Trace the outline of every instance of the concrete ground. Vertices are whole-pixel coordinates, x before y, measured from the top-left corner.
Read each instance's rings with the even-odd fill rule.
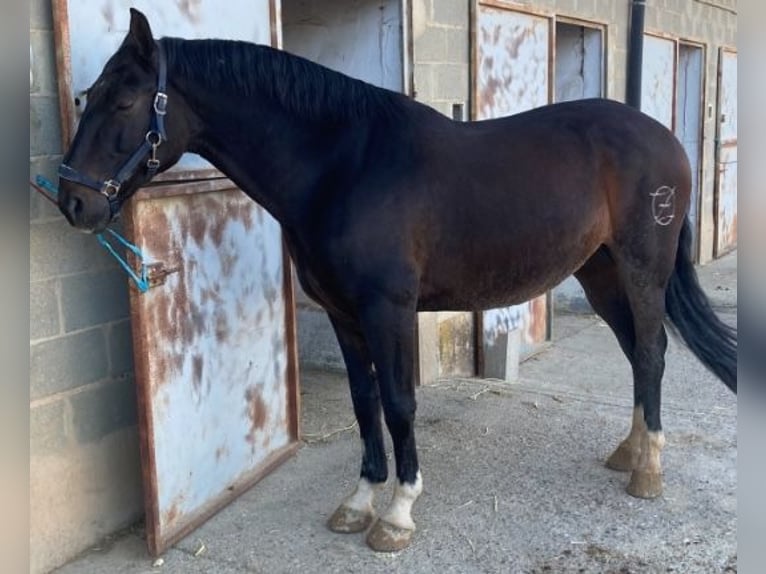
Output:
[[[332,534],[323,523],[357,481],[360,447],[344,375],[322,372],[301,373],[304,444],[298,454],[162,556],[162,565],[155,565],[147,553],[140,525],[108,540],[57,571],[61,574],[207,573],[226,574],[252,573],[399,572],[436,573],[653,572],[737,572],[737,399],[674,339],[669,346],[663,398],[663,420],[667,441],[664,453],[665,492],[656,500],[633,499],[624,491],[629,475],[605,469],[603,461],[628,431],[632,405],[632,385],[629,367],[609,329],[596,316],[556,316],[554,344],[521,366],[519,383],[482,380],[447,380],[418,389],[417,436],[425,489],[412,512],[419,529],[411,547],[398,554],[376,554],[367,548],[363,535]],[[725,322],[736,325],[737,293],[737,264],[735,252],[699,270],[701,281]],[[376,506],[381,510],[393,491],[390,484]]]

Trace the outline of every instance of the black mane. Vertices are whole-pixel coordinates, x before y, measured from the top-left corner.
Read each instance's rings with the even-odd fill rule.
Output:
[[[164,37],[161,41],[167,53],[170,75],[177,73],[213,90],[228,89],[248,95],[258,95],[270,98],[290,112],[310,120],[351,120],[394,114],[400,109],[404,96],[350,77],[298,56],[263,45],[231,40],[187,40]]]

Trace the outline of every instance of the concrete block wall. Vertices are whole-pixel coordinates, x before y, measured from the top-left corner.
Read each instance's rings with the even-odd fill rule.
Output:
[[[412,0],[413,83],[413,94],[416,100],[427,104],[451,118],[453,104],[463,104],[465,111],[465,118],[469,120],[470,100],[470,2],[466,0]]]
[[[48,572],[107,535],[136,521],[143,513],[138,446],[136,405],[126,276],[92,237],[71,229],[57,210],[39,195],[30,193],[30,554],[32,573]],[[41,173],[53,181],[62,152],[51,6],[48,0],[32,0],[30,7],[30,177]]]

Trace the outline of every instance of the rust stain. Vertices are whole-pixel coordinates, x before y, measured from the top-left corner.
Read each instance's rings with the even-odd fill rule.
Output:
[[[228,339],[229,335],[229,330],[228,319],[225,313],[221,311],[217,311],[215,319],[215,333],[216,339],[219,343],[223,343]]]
[[[229,452],[228,448],[225,445],[221,445],[216,449],[215,454],[215,458],[216,462],[220,462],[222,458],[228,456]]]
[[[202,245],[204,241],[207,229],[206,218],[202,217],[197,217],[192,220],[189,225],[193,239],[198,246]]]
[[[108,3],[102,6],[101,13],[103,17],[107,24],[107,30],[111,32],[114,28],[114,15],[113,8],[111,3]]]
[[[200,9],[201,0],[176,0],[176,3],[182,16],[183,16],[193,24],[198,24],[200,20],[199,7]]]
[[[204,364],[202,355],[196,354],[192,357],[193,375],[192,383],[195,389],[199,392],[202,386],[203,364]]]
[[[221,246],[223,242],[223,236],[226,228],[229,222],[224,218],[219,218],[214,224],[210,232],[211,237],[215,246]]]
[[[180,506],[181,507],[185,499],[185,494],[179,494],[173,501],[169,508],[162,513],[162,521],[165,525],[169,525],[173,523],[179,516],[181,512]]]
[[[245,398],[247,403],[246,412],[250,422],[250,429],[245,438],[251,445],[252,452],[255,452],[257,431],[263,429],[265,426],[268,414],[266,405],[261,395],[261,390],[255,386],[250,386],[245,393]]]
[[[539,296],[529,302],[530,313],[529,318],[530,323],[529,328],[529,343],[540,343],[545,340],[547,329],[547,302],[545,296]]]
[[[231,252],[221,254],[221,270],[224,277],[231,277],[233,271],[237,261],[237,257],[235,253]]]

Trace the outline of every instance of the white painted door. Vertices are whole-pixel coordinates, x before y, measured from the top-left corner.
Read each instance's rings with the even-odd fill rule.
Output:
[[[645,34],[642,70],[641,110],[672,130],[674,126],[674,83],[676,63],[676,44],[673,40]]]

